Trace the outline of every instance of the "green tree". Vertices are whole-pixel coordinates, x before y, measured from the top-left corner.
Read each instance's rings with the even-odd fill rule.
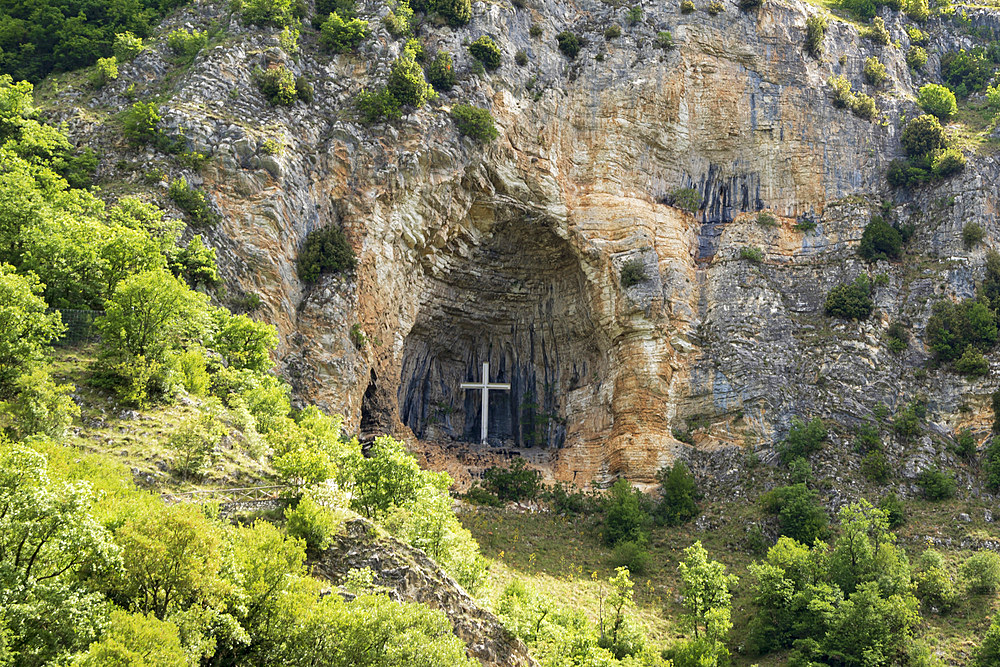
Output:
[[[438,52],[427,66],[425,72],[426,81],[431,84],[436,91],[443,92],[450,90],[456,84],[456,77],[452,55],[448,52],[443,50]]]
[[[184,476],[200,476],[215,459],[217,447],[226,433],[226,429],[218,419],[209,413],[204,413],[195,419],[190,419],[181,424],[169,438],[168,447],[176,454],[175,469]]]
[[[605,601],[608,610],[605,614],[603,603],[599,622],[600,636],[597,643],[599,647],[607,649],[617,660],[634,655],[640,651],[642,638],[636,631],[629,613],[634,606],[634,584],[626,567],[617,567],[614,575],[608,580],[611,590]]]
[[[562,53],[571,59],[575,59],[582,47],[582,41],[577,35],[569,31],[561,31],[556,37],[558,47]]]
[[[435,95],[433,88],[427,83],[422,69],[410,53],[405,53],[394,62],[390,71],[387,83],[387,89],[400,104],[420,108],[427,100]]]
[[[471,43],[468,48],[469,52],[476,60],[480,61],[487,70],[495,70],[501,65],[501,53],[499,48],[496,44],[489,36],[483,35]]]
[[[823,42],[828,24],[828,20],[826,16],[822,14],[816,14],[807,18],[807,30],[806,49],[813,57],[817,58],[822,55],[823,47]]]
[[[901,135],[901,141],[905,154],[911,157],[920,157],[937,150],[945,148],[946,144],[946,135],[937,117],[929,114],[925,114],[915,118],[908,122]]]
[[[414,499],[421,482],[421,471],[415,458],[406,449],[404,443],[387,436],[381,436],[376,439],[369,452],[367,457],[355,456],[351,467],[353,474],[351,507],[365,516],[377,520],[382,517],[394,506],[402,505]]]
[[[658,516],[668,525],[680,525],[697,515],[698,509],[696,500],[697,490],[695,479],[684,461],[677,459],[672,466],[661,469],[657,475],[661,486],[662,494],[657,510]]]
[[[335,225],[325,227],[311,231],[307,236],[299,255],[297,264],[299,276],[306,283],[316,282],[322,273],[352,271],[356,265],[354,252],[341,228]]]
[[[789,486],[777,488],[761,496],[760,501],[765,511],[777,515],[781,533],[806,544],[810,544],[827,536],[829,519],[815,491],[811,490],[803,482]]]
[[[606,544],[613,546],[623,542],[633,542],[644,545],[648,540],[648,533],[653,521],[649,513],[650,502],[647,496],[638,489],[634,489],[626,479],[619,479],[611,486],[601,504],[604,514],[604,524],[603,537]]]
[[[738,578],[734,575],[726,574],[726,567],[721,563],[710,560],[700,541],[696,541],[693,545],[684,550],[685,559],[678,565],[682,581],[681,592],[686,613],[684,617],[685,624],[692,628],[696,637],[704,637],[713,641],[724,642],[732,626],[731,617],[731,598],[730,589],[737,584]]]
[[[18,275],[10,265],[0,264],[0,397],[11,392],[16,378],[28,371],[41,360],[46,346],[64,331],[59,313],[46,314],[47,305],[40,295],[45,287],[32,276]]]
[[[897,229],[890,225],[880,216],[875,216],[865,228],[858,250],[862,257],[870,261],[882,259],[898,259],[901,253],[902,243],[902,238]]]
[[[240,0],[239,5],[244,23],[251,25],[284,27],[292,25],[296,19],[294,8],[292,0]]]
[[[498,134],[492,116],[488,110],[470,105],[464,104],[459,104],[452,107],[451,116],[455,121],[460,133],[482,143],[488,143],[497,138]]]
[[[212,348],[221,355],[232,368],[243,368],[262,373],[274,366],[269,354],[278,346],[277,329],[272,325],[256,321],[246,315],[238,315],[224,314],[220,325],[213,338]]]
[[[212,286],[222,282],[218,272],[216,250],[205,245],[200,235],[194,235],[187,246],[172,253],[170,260],[170,268],[177,275],[185,280],[191,287],[196,288],[200,286]]]
[[[15,436],[21,439],[40,434],[59,439],[64,436],[74,417],[79,416],[80,410],[71,395],[76,389],[72,384],[56,384],[46,370],[38,368],[19,377],[14,384],[15,397],[8,404],[0,403],[0,424],[3,424],[3,412],[7,413],[9,420],[6,426]]]
[[[905,664],[913,630],[919,621],[918,602],[911,593],[883,595],[877,582],[867,582],[834,610],[829,631],[823,642],[825,652],[847,665],[874,665]]]
[[[955,95],[949,88],[936,84],[930,83],[920,87],[918,95],[918,105],[926,112],[945,122],[954,116],[957,112],[957,105]]]
[[[145,144],[153,142],[160,135],[159,124],[161,120],[158,104],[154,102],[145,103],[137,102],[122,115],[123,133],[126,139],[136,144]]]
[[[994,593],[1000,590],[1000,554],[986,550],[973,553],[960,567],[960,575],[966,586],[971,593]]]
[[[114,357],[147,357],[161,361],[166,350],[177,345],[185,338],[199,336],[207,327],[208,297],[191,290],[179,280],[164,270],[153,270],[134,275],[120,282],[107,304],[105,315],[99,318],[96,324],[102,335],[102,346],[105,352]]]
[[[870,316],[874,306],[870,296],[871,288],[866,275],[861,275],[851,283],[838,285],[830,291],[824,304],[824,311],[829,315],[846,319],[865,320]]]
[[[337,53],[346,53],[354,50],[370,34],[368,21],[355,18],[343,19],[340,14],[335,12],[330,14],[327,20],[323,22],[320,31],[320,43],[326,48]]]
[[[909,567],[905,554],[896,544],[896,536],[890,531],[886,512],[874,506],[864,498],[844,507],[838,512],[841,534],[834,547],[830,562],[830,571],[833,579],[848,596],[864,583],[876,581],[884,592],[904,594],[910,587]]]
[[[979,646],[975,651],[973,665],[976,667],[992,667],[1000,663],[1000,615],[995,615]]]
[[[173,623],[159,620],[152,615],[132,614],[116,609],[110,614],[109,625],[99,640],[90,645],[86,653],[79,657],[73,664],[82,667],[187,667],[189,663],[181,643],[178,627]]]

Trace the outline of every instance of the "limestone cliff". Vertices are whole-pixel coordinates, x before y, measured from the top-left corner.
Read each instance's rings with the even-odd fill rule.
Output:
[[[882,402],[893,408],[921,393],[945,436],[955,425],[992,419],[985,397],[997,387],[996,376],[970,382],[941,370],[915,373],[928,357],[921,335],[934,299],[971,295],[983,269],[983,247],[967,252],[960,241],[963,223],[977,221],[997,243],[999,163],[989,154],[973,156],[964,172],[936,187],[910,192],[888,190],[884,168],[899,153],[899,118],[915,115],[915,81],[903,58],[908,42],[900,14],[884,13],[897,48],[863,40],[850,22],[831,21],[820,60],[804,51],[805,22],[818,8],[795,0],[771,0],[749,14],[724,0],[725,12],[681,14],[678,3],[642,2],[643,20],[629,27],[625,7],[598,1],[475,2],[470,25],[457,29],[425,23],[418,33],[430,52],[444,48],[455,55],[460,84],[428,106],[392,124],[362,125],[353,110],[353,95],[383,81],[404,40],[391,38],[380,21],[389,9],[379,0],[362,0],[358,9],[374,30],[355,54],[333,56],[317,48],[315,33],[304,33],[300,54],[284,54],[274,33],[240,25],[223,3],[197,2],[161,28],[221,26],[228,36],[179,76],[169,76],[165,39],[121,69],[121,77],[89,105],[110,114],[131,104],[124,94],[132,81],[140,98],[163,90],[165,123],[211,160],[187,179],[204,187],[223,218],[207,235],[231,288],[261,295],[260,315],[281,329],[280,366],[300,397],[345,414],[354,428],[390,430],[439,443],[477,439],[479,396],[458,389],[487,362],[512,391],[494,394],[490,428],[502,446],[532,448],[556,478],[586,483],[620,474],[644,481],[685,447],[671,433],[696,418],[706,426],[694,441],[699,449],[771,443],[785,431],[792,415],[818,415],[851,427]],[[855,251],[861,232],[883,198],[893,200],[896,217],[916,221],[920,264],[862,264]],[[327,276],[312,287],[296,277],[295,257],[311,229],[342,224],[359,258],[355,277]],[[826,80],[841,73],[860,88],[865,58],[875,54],[886,64],[891,81],[875,95],[883,114],[872,123],[833,106]],[[865,271],[889,277],[876,291],[877,315],[861,324],[828,319],[821,310],[828,289]],[[315,101],[276,108],[264,100],[251,81],[253,67],[279,61],[313,81]],[[120,170],[117,159],[178,169],[154,150],[138,155],[83,110],[67,117],[74,132],[109,146],[102,173]],[[459,136],[446,111],[460,101],[491,108],[501,136],[486,148]],[[504,54],[496,73],[476,75],[464,43],[491,34]],[[893,320],[903,320],[914,333],[910,348],[901,356],[889,353],[881,339]],[[941,49],[970,42],[956,29],[933,18],[930,30]],[[584,37],[584,48],[572,61],[559,52],[554,35],[566,28]],[[696,189],[702,201],[695,216],[665,203],[682,186]],[[619,269],[634,258],[645,266],[647,280],[623,289]],[[969,10],[972,24],[1000,27],[1000,11]],[[765,208],[780,217],[778,228],[762,228],[751,214]],[[738,259],[746,244],[764,249],[761,265]],[[654,36],[671,30],[677,48],[658,49]],[[626,25],[621,37],[605,40],[604,29],[613,22]],[[278,156],[261,150],[266,138],[285,146]],[[357,346],[350,333],[357,324],[369,342]],[[800,219],[816,221],[812,232],[795,231]],[[514,64],[521,49],[529,64]]]

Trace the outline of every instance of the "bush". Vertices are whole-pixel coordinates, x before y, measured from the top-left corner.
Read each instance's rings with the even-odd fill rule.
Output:
[[[649,530],[653,522],[649,513],[650,499],[638,489],[633,489],[626,479],[619,479],[610,488],[602,503],[604,515],[604,542],[611,547],[623,542],[647,543]]]
[[[640,6],[637,5],[630,8],[626,15],[626,19],[630,25],[635,25],[641,22],[643,17],[643,12]]]
[[[428,65],[425,71],[425,75],[427,82],[431,84],[435,90],[442,92],[449,90],[456,84],[456,78],[452,55],[446,51],[439,51]]]
[[[958,98],[965,98],[971,93],[983,90],[987,86],[993,75],[994,66],[987,56],[986,51],[981,47],[977,47],[969,51],[962,49],[944,54],[941,58],[941,69],[943,77]]]
[[[1000,554],[985,549],[972,555],[960,566],[960,576],[971,593],[994,593],[1000,590]]]
[[[928,59],[928,55],[926,50],[923,47],[914,45],[909,48],[906,55],[906,61],[909,68],[916,71],[922,70],[926,64]]]
[[[979,646],[974,652],[973,667],[994,667],[1000,663],[1000,615],[995,615],[990,625]]]
[[[952,175],[962,170],[966,163],[966,159],[963,153],[959,150],[955,148],[948,148],[934,154],[932,160],[932,171],[935,176],[939,178],[944,178]]]
[[[756,221],[760,226],[767,228],[773,228],[778,226],[778,221],[775,216],[765,211],[762,211],[757,214]]]
[[[936,84],[930,83],[920,87],[918,95],[918,103],[922,110],[936,117],[942,121],[947,121],[957,113],[957,105],[954,93],[946,87]]]
[[[959,594],[951,578],[945,569],[943,558],[940,553],[928,548],[920,557],[917,563],[918,567],[914,575],[914,587],[916,595],[922,603],[935,609],[940,613],[945,613],[959,601]]]
[[[187,180],[183,177],[171,183],[168,192],[170,198],[188,217],[193,226],[210,226],[219,223],[220,216],[213,211],[202,192],[188,185]]]
[[[675,47],[674,39],[671,32],[667,31],[658,31],[654,39],[654,42],[657,47],[663,50],[669,50]]]
[[[491,142],[499,136],[492,117],[488,110],[466,104],[459,104],[452,108],[451,115],[456,124],[459,131],[462,135],[467,136],[481,143]]]
[[[392,94],[385,87],[374,91],[364,89],[359,92],[355,100],[355,104],[363,122],[369,124],[383,120],[399,118],[402,114],[400,104]]]
[[[977,223],[973,222],[969,222],[964,225],[962,235],[964,246],[968,251],[980,244],[985,239],[986,235],[985,229]]]
[[[390,5],[390,10],[384,20],[387,30],[392,36],[397,37],[407,36],[412,34],[413,29],[411,24],[414,12],[406,0],[395,0]]]
[[[693,0],[681,0],[680,6],[680,10],[682,14],[688,14],[694,12],[696,8]]]
[[[865,77],[873,86],[878,87],[888,78],[887,71],[885,65],[880,62],[877,57],[869,57],[866,60],[863,72]]]
[[[742,246],[739,255],[740,259],[744,259],[756,264],[762,263],[764,259],[764,253],[762,249],[756,246]]]
[[[294,104],[297,98],[295,78],[292,72],[284,66],[280,65],[266,69],[256,68],[253,74],[253,78],[258,88],[267,100],[273,104],[288,106]]]
[[[323,273],[341,273],[353,271],[356,266],[356,261],[353,249],[350,245],[342,229],[334,224],[311,231],[307,236],[298,257],[297,266],[300,279],[307,283],[314,283]]]
[[[977,451],[977,444],[975,438],[970,430],[967,428],[959,432],[956,439],[956,445],[955,450],[957,455],[961,458],[967,461],[971,461],[975,458]]]
[[[888,519],[888,524],[889,528],[896,528],[902,526],[905,522],[905,507],[902,500],[897,496],[895,492],[892,492],[883,497],[878,504],[878,508],[885,512]]]
[[[501,51],[494,41],[488,36],[483,35],[470,44],[468,48],[471,55],[477,60],[482,63],[487,70],[495,70],[501,65]]]
[[[194,235],[186,247],[175,252],[170,259],[170,269],[176,275],[183,278],[191,287],[196,288],[200,286],[212,286],[222,282],[218,272],[216,250],[207,246],[203,243],[201,235]]]
[[[739,0],[739,7],[742,11],[749,12],[758,9],[763,6],[764,0]]]
[[[516,458],[508,468],[491,467],[483,472],[483,488],[502,502],[516,502],[536,500],[541,489],[541,472],[527,466],[523,458]]]
[[[621,28],[617,23],[609,25],[605,30],[604,33],[605,38],[609,40],[614,39],[620,37],[622,33]]]
[[[520,67],[525,67],[528,63],[528,57],[526,52],[522,48],[516,52],[515,57],[515,63]]]
[[[926,339],[936,358],[941,361],[952,361],[958,359],[970,345],[981,351],[987,351],[996,344],[998,337],[996,317],[987,304],[976,300],[966,299],[958,303],[943,300],[935,303],[926,328]]]
[[[620,281],[622,288],[626,289],[645,281],[648,277],[646,273],[645,266],[641,259],[634,258],[625,262],[620,271]]]
[[[807,19],[806,26],[806,49],[813,57],[818,58],[822,55],[823,47],[823,42],[828,24],[828,20],[826,16],[822,14],[815,14]]]
[[[71,384],[56,384],[45,370],[37,368],[17,378],[13,384],[14,399],[7,403],[0,402],[0,426],[5,424],[17,439],[24,439],[34,435],[44,435],[54,438],[63,438],[74,417],[80,416],[80,409],[71,397],[76,388]]]
[[[943,127],[934,115],[925,114],[917,117],[909,122],[904,129],[901,138],[901,142],[905,153],[911,157],[920,157],[932,152],[946,148],[946,138]]]
[[[761,502],[765,511],[778,516],[780,533],[805,544],[811,544],[817,539],[824,539],[828,533],[829,519],[815,491],[808,488],[805,484],[801,483],[777,488],[761,496]]]
[[[856,17],[863,20],[868,20],[874,17],[877,9],[875,0],[840,0],[841,6]]]
[[[928,0],[908,0],[905,4],[905,12],[907,16],[913,20],[921,23],[927,20],[930,15]]]
[[[626,567],[633,574],[641,574],[646,572],[652,560],[652,556],[643,544],[633,541],[625,541],[617,544],[613,550],[610,564],[614,567]]]
[[[237,0],[237,4],[241,10],[243,22],[250,25],[284,27],[293,25],[296,19],[292,0]]]
[[[915,402],[909,404],[894,417],[892,425],[895,432],[904,442],[909,442],[919,435],[923,418],[923,408],[919,403]]]
[[[425,103],[428,98],[434,96],[434,91],[425,79],[423,70],[410,54],[403,54],[393,63],[387,82],[387,91],[402,105],[408,105],[418,109]]]
[[[971,345],[968,345],[962,355],[954,364],[954,368],[957,373],[975,377],[984,376],[989,373],[989,363],[982,353]]]
[[[866,277],[861,275],[852,283],[839,285],[833,288],[828,295],[824,305],[824,311],[829,315],[846,319],[863,320],[868,318],[872,313],[874,306],[870,296],[870,285]]]
[[[582,47],[581,39],[576,35],[569,31],[561,31],[556,37],[559,49],[563,54],[571,59],[575,59]]]
[[[318,503],[308,492],[294,507],[289,507],[284,510],[286,522],[285,528],[289,536],[295,538],[303,540],[309,549],[315,551],[322,551],[331,545],[340,529],[343,521],[341,514]]]
[[[715,16],[725,11],[725,7],[723,3],[719,0],[712,0],[707,6],[706,10],[711,16]]]
[[[177,428],[169,438],[168,447],[176,455],[174,468],[184,476],[201,476],[210,465],[214,462],[221,439],[226,435],[226,430],[220,421],[210,414],[203,414],[197,419],[190,419]]]
[[[323,47],[337,53],[347,53],[354,50],[370,33],[368,21],[355,18],[351,18],[346,21],[337,13],[335,12],[330,14],[328,19],[321,24],[319,41]]]
[[[543,29],[539,23],[533,23],[529,29],[529,34],[531,37],[536,39],[542,36],[543,32]]]
[[[696,500],[697,490],[695,479],[688,468],[684,461],[677,459],[672,466],[661,469],[658,473],[657,477],[661,487],[662,495],[656,510],[657,517],[666,525],[675,526],[684,523],[697,515],[698,509]]]
[[[844,76],[837,76],[829,78],[828,83],[833,89],[834,94],[833,99],[834,106],[840,108],[850,108],[854,100],[851,83]]]
[[[434,10],[441,16],[453,27],[458,27],[467,24],[471,18],[471,0],[435,0],[433,3]]]
[[[588,498],[582,491],[572,485],[562,482],[558,482],[544,492],[543,497],[550,505],[553,512],[563,515],[581,514],[593,510],[593,497]]]
[[[855,115],[866,120],[873,120],[878,114],[878,109],[874,99],[866,94],[862,93],[856,93],[851,109]]]
[[[155,140],[159,134],[158,125],[161,119],[158,105],[154,102],[145,103],[136,102],[123,115],[123,133],[126,139],[135,144],[146,144]]]
[[[778,447],[781,460],[786,465],[795,459],[808,457],[821,449],[828,436],[827,430],[821,419],[817,417],[806,423],[797,417],[793,417],[789,431],[784,440]]]
[[[956,489],[956,482],[952,474],[936,469],[928,469],[921,472],[917,478],[916,483],[928,500],[935,501],[950,499],[955,495]]]
[[[901,256],[902,238],[898,230],[891,226],[880,216],[874,216],[871,221],[865,228],[858,249],[860,255],[867,260],[872,261],[883,259],[897,259]]]
[[[873,450],[864,456],[861,462],[861,466],[862,474],[871,482],[877,484],[884,484],[888,479],[890,475],[890,467],[885,453],[880,450]]]
[[[678,188],[671,193],[668,198],[668,203],[675,207],[693,214],[699,210],[702,199],[698,191],[692,188]]]
[[[862,36],[878,44],[887,45],[890,43],[890,34],[885,25],[884,20],[880,17],[875,17],[872,21],[872,25],[868,28],[864,30]]]
[[[33,274],[18,275],[10,265],[0,263],[0,399],[14,388],[14,380],[34,369],[42,359],[47,345],[61,335],[65,329],[58,312],[47,313],[47,304],[41,295],[44,287]]]
[[[91,83],[96,87],[102,87],[111,81],[117,79],[119,74],[117,64],[117,60],[115,56],[98,59],[95,70],[91,77]]]
[[[167,36],[167,43],[170,49],[177,55],[187,59],[192,59],[207,45],[208,41],[207,32],[196,30],[192,31],[182,28],[171,31]]]
[[[887,345],[891,351],[898,353],[903,351],[908,347],[909,335],[904,325],[900,321],[895,321],[888,327],[886,340]]]
[[[143,39],[134,35],[131,31],[127,31],[120,33],[116,33],[114,37],[113,48],[114,55],[118,62],[127,62],[133,60],[144,48]]]

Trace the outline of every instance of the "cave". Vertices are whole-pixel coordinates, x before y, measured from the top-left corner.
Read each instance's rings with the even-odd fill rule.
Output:
[[[607,344],[601,344],[591,309],[586,277],[573,247],[544,223],[518,218],[495,225],[490,236],[466,253],[451,253],[448,270],[427,278],[412,329],[405,338],[398,398],[400,419],[419,437],[475,443],[480,441],[481,391],[460,389],[462,382],[481,382],[482,362],[490,362],[490,382],[510,383],[510,391],[489,391],[489,443],[494,446],[559,448],[565,445],[572,392],[604,376]]]

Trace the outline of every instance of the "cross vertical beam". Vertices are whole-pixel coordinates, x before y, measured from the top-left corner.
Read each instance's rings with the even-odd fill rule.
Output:
[[[489,397],[489,390],[510,390],[511,386],[509,383],[489,383],[489,362],[483,362],[482,367],[482,381],[479,383],[464,383],[460,384],[460,388],[465,389],[477,389],[482,391],[481,400],[481,444],[487,444]]]

